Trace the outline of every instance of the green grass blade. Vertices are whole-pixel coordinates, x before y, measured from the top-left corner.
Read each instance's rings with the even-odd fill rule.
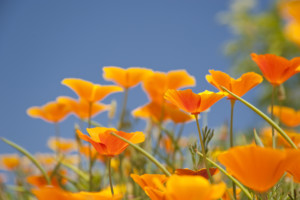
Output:
[[[231,92],[227,89],[225,87],[221,86],[221,88],[240,101],[244,104],[251,109],[260,116],[273,127],[277,130],[280,135],[294,148],[297,149],[297,147],[294,143],[289,137],[274,121],[261,111],[257,108],[245,100],[235,94]]]

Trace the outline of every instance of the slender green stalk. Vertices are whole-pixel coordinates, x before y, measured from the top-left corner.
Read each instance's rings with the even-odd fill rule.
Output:
[[[261,147],[265,147],[264,146],[256,131],[256,129],[253,130],[254,135],[254,139],[256,144],[257,145]]]
[[[254,106],[248,102],[230,91],[224,87],[220,87],[241,102],[258,114],[260,116],[267,122],[276,129],[281,136],[294,148],[297,149],[297,147],[289,137],[275,122],[262,112]]]
[[[119,122],[118,126],[118,130],[122,129],[124,124],[124,120],[126,112],[126,108],[127,104],[128,96],[129,89],[127,88],[125,88],[124,93],[123,103],[121,113]]]
[[[133,147],[135,149],[141,153],[157,166],[157,167],[161,169],[164,174],[168,176],[171,176],[170,172],[157,160],[153,156],[137,145],[118,135],[113,132],[111,132],[111,134],[127,143]]]
[[[234,145],[233,130],[233,117],[234,109],[235,101],[236,101],[235,99],[231,99],[230,102],[231,107],[230,122],[230,147],[232,148]],[[234,200],[238,199],[236,197],[236,186],[234,182],[232,182],[233,194],[233,196]]]
[[[28,159],[32,161],[32,162],[40,171],[49,185],[51,184],[50,178],[49,177],[43,168],[38,161],[34,158],[32,154],[31,154],[25,149],[11,141],[4,138],[1,138],[2,142],[3,141],[17,150],[27,157]]]
[[[92,156],[91,143],[88,143],[89,151],[89,191],[92,191],[92,184],[93,180],[92,169]],[[91,128],[91,120],[92,110],[93,102],[89,102],[88,115],[88,128]]]
[[[111,166],[111,157],[109,157],[108,161],[109,179],[110,187],[112,196],[114,196],[114,191],[112,181]]]
[[[271,105],[271,118],[274,122],[274,110],[273,112],[274,106],[274,100],[275,96],[274,98],[276,91],[276,86],[272,86],[272,90]],[[272,146],[275,150],[276,146],[276,138],[275,131],[273,126],[271,126],[272,130]]]
[[[223,173],[238,186],[245,194],[250,200],[252,200],[252,197],[248,190],[236,179],[232,176],[224,169],[219,165],[210,159],[208,158],[206,158],[208,162],[210,162],[213,166],[217,168]],[[202,157],[204,157],[204,155],[198,151],[196,153]]]
[[[203,141],[201,132],[200,127],[198,120],[198,114],[193,115],[195,116],[196,121],[199,135],[201,146],[203,157],[204,162],[207,172],[209,179],[211,183],[213,182],[210,172],[209,167],[207,163],[207,159],[206,161],[207,158],[205,150],[205,147]]]

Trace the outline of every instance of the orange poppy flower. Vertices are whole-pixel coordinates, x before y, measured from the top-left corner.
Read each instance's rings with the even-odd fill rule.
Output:
[[[58,150],[60,152],[66,154],[76,150],[76,141],[72,140],[74,139],[59,138],[59,140],[56,139],[58,138],[52,137],[48,139],[48,145],[51,150],[56,151]]]
[[[298,45],[300,45],[300,22],[294,21],[290,21],[292,22],[289,22],[285,28],[285,33],[287,38],[291,41],[297,44]]]
[[[87,101],[80,99],[82,100],[78,100],[78,101],[72,98],[68,97],[59,97],[58,96],[57,101],[65,104],[69,106],[71,110],[78,118],[83,119],[87,119],[89,116],[89,104]],[[108,105],[107,105],[96,102],[94,103],[93,103],[91,111],[91,117],[93,117],[102,112],[110,108],[109,107]]]
[[[162,104],[155,102],[151,102],[141,107],[136,108],[132,113],[133,116],[136,117],[148,119],[150,118],[155,122],[170,120],[177,124],[178,123],[185,123],[195,119],[194,118],[188,114],[180,110],[175,106],[171,104],[166,102]]]
[[[283,83],[287,80],[292,76],[300,71],[299,69],[297,69],[300,65],[300,57],[293,58],[292,60],[287,60],[286,58],[278,56],[271,54],[258,55],[252,52],[251,56],[253,61],[258,65],[262,72],[264,76],[272,85],[277,86]]]
[[[68,105],[58,102],[50,102],[41,107],[32,107],[28,109],[27,110],[27,114],[32,117],[35,118],[40,118],[46,121],[46,122],[55,123],[61,122],[63,120],[69,115],[71,111]]]
[[[94,127],[96,128],[87,128],[87,131],[91,137],[88,136],[83,134],[80,130],[77,130],[77,133],[80,138],[91,143],[98,152],[100,155],[104,155],[112,157],[121,153],[127,148],[129,144],[116,137],[111,134],[111,132],[113,132],[130,141],[135,144],[143,142],[145,139],[144,133],[140,132],[128,133],[121,131],[117,131],[116,129],[112,128],[98,127]]]
[[[233,190],[232,188],[228,188],[224,194],[222,198],[222,200],[232,200],[233,194]],[[239,200],[240,198],[241,189],[240,188],[236,188],[236,200]]]
[[[144,91],[148,94],[148,96],[151,101],[155,101],[161,103],[164,101],[164,93],[169,89],[179,89],[184,87],[188,87],[195,86],[196,82],[194,77],[190,75],[184,70],[173,70],[175,71],[170,71],[167,73],[159,72],[155,72],[150,76],[147,77],[143,82],[143,87]]]
[[[286,154],[285,165],[286,171],[290,173],[293,177],[293,179],[295,182],[300,183],[300,170],[299,172],[300,166],[300,151],[298,150],[292,149],[288,149],[287,151],[286,149]]]
[[[16,168],[20,166],[21,162],[20,163],[20,158],[18,154],[2,154],[4,155],[0,155],[0,169],[11,171],[16,169]]]
[[[221,71],[209,70],[210,75],[206,75],[206,80],[211,84],[221,91],[223,91],[224,90],[220,87],[222,86],[228,89],[228,90],[241,97],[242,96],[251,89],[263,81],[263,77],[258,74],[253,72],[249,72],[242,75],[240,78],[236,79],[232,78],[227,74]],[[235,99],[234,97],[228,94],[228,99]]]
[[[131,178],[144,190],[146,187],[150,187],[153,188],[158,189],[157,185],[157,181],[158,182],[162,184],[166,182],[167,181],[167,177],[165,175],[157,174],[145,174],[141,175],[131,174]]]
[[[91,103],[99,101],[103,99],[108,95],[112,93],[124,91],[121,87],[113,85],[104,85],[94,84],[88,81],[82,80],[83,79],[69,78],[65,78],[61,83],[65,85],[71,89],[82,99],[87,101]]]
[[[42,175],[30,175],[32,176],[28,176],[26,179],[28,183],[34,186],[39,187],[47,186],[48,184],[44,176]],[[61,182],[61,184],[66,184],[68,180],[64,179],[59,180],[58,177],[54,176],[51,179],[51,185],[57,187],[59,187]],[[66,175],[66,171],[61,171],[58,173]],[[48,174],[49,178],[52,172],[48,172]]]
[[[124,88],[129,88],[134,87],[138,84],[148,76],[153,74],[153,71],[149,69],[136,67],[133,67],[125,69],[119,67],[111,66],[106,66],[108,67],[103,67],[103,77],[105,80],[112,81],[118,85],[123,87]]]
[[[175,170],[175,174],[182,176],[182,175],[199,176],[203,177],[207,179],[208,179],[208,176],[206,168],[203,168],[198,170],[194,171],[196,170],[184,169],[177,169]],[[220,171],[216,168],[209,168],[210,173],[212,176],[218,173]]]
[[[147,187],[146,186],[145,190],[149,195],[152,200],[160,200],[164,199],[171,200],[180,200],[188,198],[190,200],[200,200],[198,199],[213,200],[218,199],[222,197],[226,189],[226,185],[222,182],[218,184],[210,184],[209,181],[202,177],[198,176],[181,176],[173,175],[167,179],[165,188],[162,184],[158,189]]]
[[[292,127],[296,127],[300,125],[300,110],[297,110],[297,111],[292,108],[288,107],[280,106],[274,106],[273,108],[273,112],[274,116],[278,117],[281,122],[287,126]],[[271,112],[271,107],[269,107],[268,111]]]
[[[264,148],[252,145],[247,146],[235,147],[223,153],[218,156],[218,160],[224,165],[226,166],[226,170],[241,182],[241,183],[257,192],[266,192],[277,183],[282,176],[285,170],[284,166],[285,158],[285,152],[278,150],[270,148]]]
[[[191,89],[186,89],[188,90],[181,90],[183,91],[175,90],[168,90],[165,94],[164,98],[169,101],[175,105],[179,108],[194,115],[202,112],[206,110],[211,107],[211,106],[225,96],[223,92],[213,93],[215,92],[205,91],[199,94],[193,93]]]

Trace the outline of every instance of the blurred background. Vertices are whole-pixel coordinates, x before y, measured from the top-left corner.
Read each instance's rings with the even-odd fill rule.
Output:
[[[1,114],[0,118],[1,127],[0,136],[11,140],[32,152],[46,152],[51,150],[47,147],[47,139],[54,135],[54,126],[41,120],[29,117],[25,111],[32,106],[41,106],[61,96],[78,96],[60,82],[65,78],[79,78],[100,84],[112,84],[102,79],[102,66],[117,66],[125,68],[136,66],[165,72],[178,69],[184,69],[196,78],[197,84],[192,90],[197,93],[206,90],[218,91],[205,81],[205,77],[209,69],[221,70],[236,78],[246,71],[260,71],[250,57],[250,53],[255,52],[259,54],[272,53],[290,58],[299,56],[300,34],[299,27],[293,19],[285,13],[282,1],[235,0],[227,1],[142,1],[132,0],[128,1],[68,0],[63,1],[53,0],[49,1],[39,0],[22,1],[12,0],[0,0],[0,64]],[[235,110],[235,120],[234,128],[235,134],[251,131],[254,127],[259,128],[265,123],[241,103],[237,103]],[[213,106],[208,114],[208,127],[218,128],[229,122],[230,112],[230,103],[224,99]],[[264,83],[247,93],[244,98],[258,106],[262,111],[266,112],[271,87]],[[147,97],[140,85],[129,92],[128,109],[130,111],[148,102]],[[293,78],[287,85],[289,97],[284,103],[299,108],[299,90],[293,90],[295,84],[300,84],[300,80]],[[67,138],[74,138],[74,123],[78,122],[74,116],[70,116],[60,124],[61,136]],[[108,103],[115,99],[118,107],[116,116],[119,115],[123,93],[109,95],[103,102]],[[0,153],[16,152],[6,144],[0,141]],[[132,131],[143,131],[145,127],[144,121],[136,121]],[[94,120],[105,125],[107,121],[107,113],[105,112],[97,116]],[[196,133],[195,124],[187,124],[185,134]],[[299,33],[291,32],[290,23],[297,28],[291,29]]]

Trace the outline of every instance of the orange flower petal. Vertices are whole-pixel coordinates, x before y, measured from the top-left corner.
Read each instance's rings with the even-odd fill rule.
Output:
[[[116,84],[126,88],[134,87],[147,77],[153,74],[153,71],[149,69],[143,68],[134,67],[125,69],[118,67],[110,66],[106,66],[108,67],[103,67],[103,78],[106,80],[115,82]]]
[[[300,183],[300,151],[298,150],[292,149],[288,149],[290,150],[286,150],[286,154],[287,154],[285,161],[285,165],[286,171],[290,173],[292,175],[295,182]]]
[[[300,110],[298,111],[297,111],[292,108],[281,106],[274,106],[273,109],[273,114],[277,117],[278,117],[281,122],[287,126],[291,127],[295,127],[300,125]],[[269,107],[268,111],[271,112],[271,107]]]
[[[265,192],[275,185],[284,173],[284,169],[285,153],[282,151],[269,148],[265,148],[249,145],[251,146],[234,147],[223,153],[218,156],[218,160],[224,165],[226,166],[226,170],[241,182],[241,183],[258,192]]]
[[[196,171],[188,169],[177,169],[175,170],[175,174],[180,175],[186,175],[197,176],[201,176],[207,179],[208,179],[208,176],[206,168],[201,168],[203,169],[196,170]],[[210,173],[212,176],[219,172],[220,171],[216,168],[209,168],[210,172]]]
[[[158,189],[156,182],[157,181],[158,181],[162,184],[166,182],[167,181],[167,177],[165,175],[155,174],[144,174],[140,176],[135,174],[131,174],[130,176],[144,191],[145,187],[150,187],[156,189]]]

